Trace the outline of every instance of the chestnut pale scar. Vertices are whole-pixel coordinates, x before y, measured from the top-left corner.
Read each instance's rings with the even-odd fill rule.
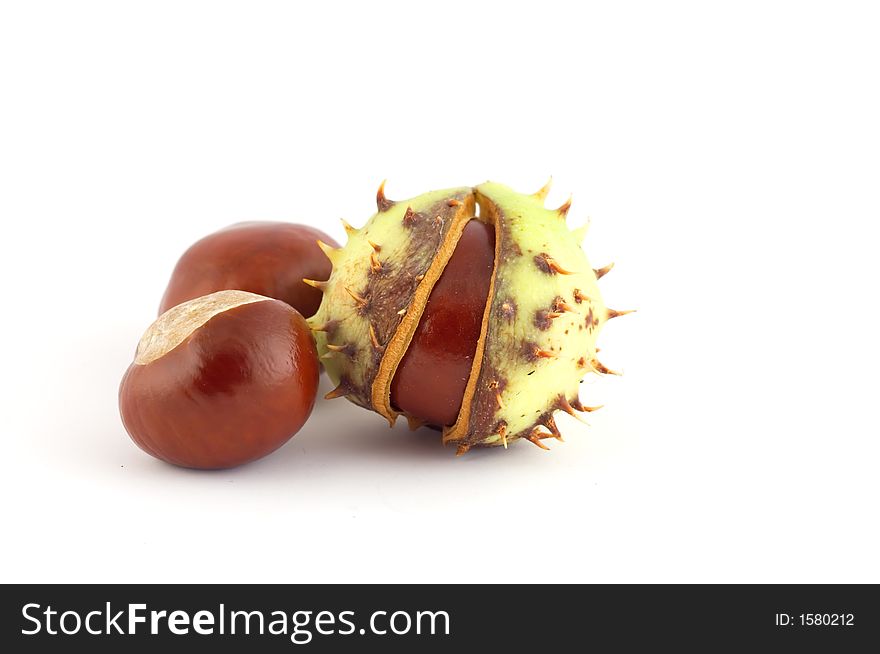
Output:
[[[243,291],[233,290],[217,292],[185,302],[173,307],[164,313],[149,327],[140,340],[136,352],[134,363],[138,365],[146,365],[160,358],[179,345],[196,330],[216,315],[242,305],[270,300],[271,298]]]

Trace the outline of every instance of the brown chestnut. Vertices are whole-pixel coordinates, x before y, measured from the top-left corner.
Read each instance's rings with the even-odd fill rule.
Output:
[[[134,442],[149,454],[170,463],[186,467],[210,469],[236,466],[264,456],[282,445],[300,429],[312,411],[318,386],[319,368],[315,345],[308,325],[297,311],[284,302],[239,290],[226,290],[184,302],[163,313],[144,334],[120,386],[119,403],[123,424]]]
[[[319,230],[305,225],[281,222],[245,222],[235,224],[205,237],[194,244],[182,255],[173,272],[159,309],[160,314],[181,302],[221,290],[234,289],[247,291],[286,302],[306,317],[313,315],[321,302],[321,292],[301,282],[303,278],[323,280],[330,276],[331,264],[317,244],[318,239],[331,246],[338,245],[334,240]]]
[[[396,408],[438,427],[453,424],[459,413],[478,341],[494,263],[495,237],[492,226],[473,220],[466,225],[451,257],[431,293],[411,342],[397,369],[391,385],[391,401]]]

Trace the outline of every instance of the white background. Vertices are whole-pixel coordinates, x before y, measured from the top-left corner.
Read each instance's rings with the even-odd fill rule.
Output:
[[[0,392],[4,462],[0,475],[1,581],[305,581],[878,582],[878,314],[876,301],[880,165],[879,18],[871,3],[487,3],[445,1],[441,3],[20,2],[0,8],[0,274],[3,280]],[[546,453],[528,444],[456,457],[430,432],[411,433],[342,401],[320,401],[306,427],[275,455],[237,470],[208,473],[177,469],[151,459],[128,440],[117,415],[117,386],[142,332],[151,322],[175,260],[191,242],[239,220],[286,220],[311,223],[342,239],[340,216],[359,226],[373,212],[376,187],[385,176],[392,199],[490,178],[531,193],[554,175],[550,204],[574,194],[571,225],[593,218],[585,248],[594,264],[618,263],[601,284],[608,305],[640,312],[607,324],[600,341],[604,363],[625,372],[623,378],[591,378],[582,386],[584,402],[605,404],[586,429],[561,416],[567,440]]]

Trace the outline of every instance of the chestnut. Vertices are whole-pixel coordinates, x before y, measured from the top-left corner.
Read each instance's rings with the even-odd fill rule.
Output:
[[[491,225],[472,220],[466,225],[451,257],[431,292],[417,328],[392,380],[391,401],[395,408],[437,427],[452,425],[459,414],[479,337],[494,264],[495,236]]]
[[[579,386],[586,374],[618,375],[597,359],[597,338],[606,322],[630,312],[611,309],[604,303],[598,281],[612,266],[593,269],[581,245],[586,231],[566,224],[571,200],[554,209],[544,205],[550,184],[526,195],[494,181],[478,185],[437,190],[399,201],[386,197],[383,182],[376,194],[376,212],[360,229],[347,224],[345,247],[324,250],[333,267],[328,280],[312,283],[325,294],[317,313],[309,319],[328,376],[336,386],[325,397],[342,398],[384,416],[391,425],[403,415],[414,429],[425,423],[442,429],[441,440],[463,454],[473,447],[505,447],[520,438],[546,450],[545,439],[562,439],[554,416],[559,410],[575,417],[594,408],[581,404]]]
[[[206,469],[229,468],[260,458],[280,447],[300,429],[313,409],[318,385],[319,369],[314,339],[303,316],[285,302],[239,290],[224,290],[184,302],[163,313],[142,336],[133,361],[122,379],[119,392],[119,405],[123,424],[134,442],[146,452],[166,462],[185,467]]]
[[[203,238],[190,247],[181,257],[175,267],[159,308],[159,314],[182,302],[220,290],[233,289],[247,291],[286,302],[306,317],[313,315],[321,302],[321,292],[301,282],[303,278],[322,280],[329,278],[331,266],[318,244],[318,240],[335,247],[337,242],[321,231],[305,225],[281,222],[244,222],[232,225]]]

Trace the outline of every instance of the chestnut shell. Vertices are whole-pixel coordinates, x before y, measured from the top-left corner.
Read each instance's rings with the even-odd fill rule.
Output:
[[[560,410],[574,416],[590,409],[579,400],[580,383],[588,373],[617,374],[598,360],[596,341],[606,321],[630,312],[609,309],[605,304],[597,281],[611,266],[593,269],[582,247],[586,227],[571,229],[566,219],[572,203],[568,201],[554,209],[545,205],[549,184],[530,194],[519,193],[502,184],[490,181],[476,186],[439,189],[398,201],[386,197],[383,183],[377,193],[377,211],[360,229],[348,226],[346,247],[326,253],[334,266],[328,281],[315,285],[325,293],[321,305],[310,321],[328,376],[336,386],[325,397],[342,398],[384,416],[391,426],[402,414],[413,428],[426,421],[444,422],[453,414],[425,416],[401,408],[405,401],[392,395],[393,381],[413,340],[433,291],[454,253],[464,228],[475,219],[494,228],[495,258],[478,338],[456,422],[443,426],[441,442],[454,445],[459,455],[474,447],[506,447],[520,438],[546,450],[545,439],[562,439],[553,415]],[[428,381],[431,371],[422,367],[421,395],[434,395],[437,389]]]

